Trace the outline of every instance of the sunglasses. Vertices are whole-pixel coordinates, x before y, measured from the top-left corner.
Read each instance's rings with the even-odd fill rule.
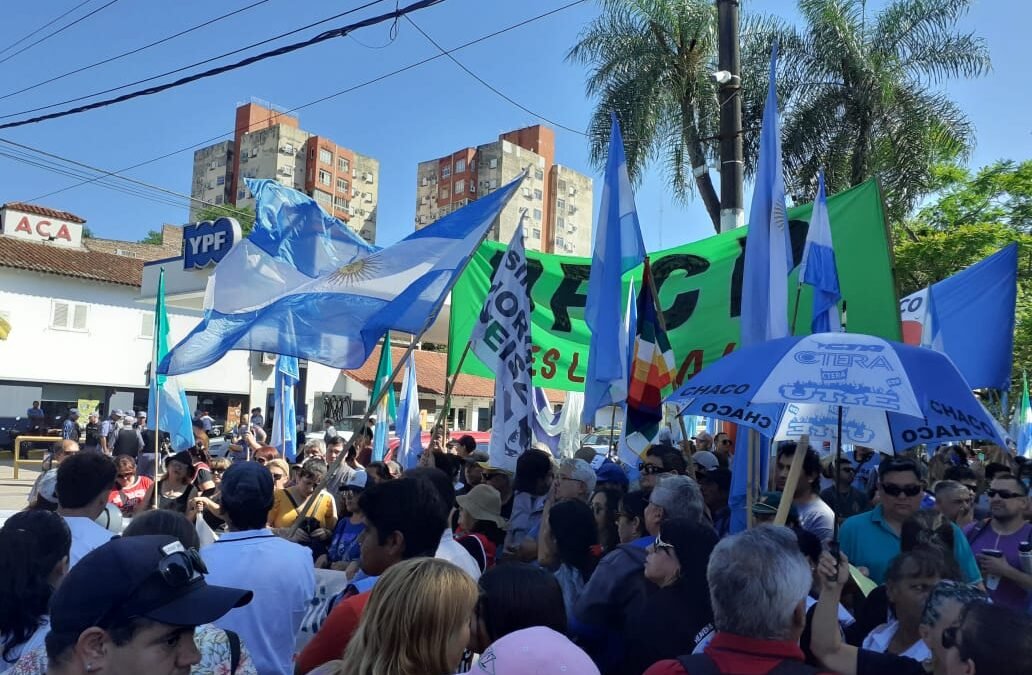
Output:
[[[285,477],[284,474],[280,473],[273,473],[271,474],[274,480],[277,481],[281,480]]]
[[[653,551],[657,552],[662,551],[672,552],[675,548],[674,545],[663,541],[658,534],[653,544]]]
[[[641,474],[648,475],[652,475],[661,473],[665,473],[666,471],[663,467],[641,462],[638,466],[638,470]]]
[[[198,582],[203,583],[204,577],[208,570],[203,560],[195,549],[185,549],[179,541],[168,545],[161,550],[166,554],[159,562],[156,570],[131,589],[127,597],[133,594],[146,583],[151,583],[156,575],[167,585],[172,588],[182,588]],[[108,610],[96,621],[95,625],[104,627],[115,618],[120,607],[116,606]]]
[[[212,473],[215,475],[221,475],[225,472],[224,471],[223,469],[212,469]]]
[[[908,497],[914,497],[921,493],[922,487],[918,484],[910,484],[903,486],[894,484],[882,483],[881,488],[886,494],[893,497],[897,497],[902,494]]]
[[[998,496],[1003,499],[1010,499],[1024,497],[1025,495],[1019,492],[1015,492],[1007,490],[988,489],[985,494],[990,498],[996,497]]]

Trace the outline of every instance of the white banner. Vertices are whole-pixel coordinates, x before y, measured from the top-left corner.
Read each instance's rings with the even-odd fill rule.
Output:
[[[471,336],[471,349],[495,374],[495,406],[489,450],[491,466],[515,472],[516,459],[531,443],[531,417],[534,413],[531,368],[530,302],[528,287],[528,271],[523,240],[523,223],[522,218],[491,281],[491,286]]]

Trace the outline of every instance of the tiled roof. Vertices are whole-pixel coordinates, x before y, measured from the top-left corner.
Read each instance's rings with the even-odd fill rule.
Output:
[[[16,210],[22,212],[40,216],[62,220],[68,222],[81,224],[86,222],[86,220],[72,213],[53,209],[38,205],[20,202],[6,202],[1,208]]]
[[[12,237],[0,236],[0,266],[48,273],[130,286],[140,287],[142,280],[143,261],[122,256],[20,240]]]
[[[447,365],[447,353],[417,350],[412,351],[415,357],[417,377],[420,391],[441,396],[445,394]],[[456,380],[454,396],[485,398],[494,398],[494,380],[467,374],[460,374]],[[377,346],[364,364],[359,369],[342,371],[348,376],[369,388],[373,386],[380,357],[380,346]],[[546,389],[546,394],[552,403],[563,403],[565,394],[561,391]],[[396,366],[404,355],[405,347],[392,347],[392,365]],[[401,373],[395,383],[396,388],[400,387]]]

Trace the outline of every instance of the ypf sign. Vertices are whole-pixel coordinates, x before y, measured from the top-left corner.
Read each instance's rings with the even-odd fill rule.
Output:
[[[183,235],[184,263],[184,269],[202,268],[218,263],[241,237],[241,229],[239,224],[234,218],[222,217],[213,222],[207,221],[185,226]]]

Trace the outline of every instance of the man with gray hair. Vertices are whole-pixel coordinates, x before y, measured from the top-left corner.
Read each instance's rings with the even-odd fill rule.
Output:
[[[954,480],[940,480],[934,485],[935,508],[949,520],[961,527],[965,526],[973,522],[973,506],[974,498],[972,493],[966,485]]]
[[[723,539],[712,552],[707,570],[716,633],[702,653],[658,662],[645,671],[645,675],[691,675],[699,673],[817,673],[818,669],[806,665],[804,655],[798,644],[805,625],[806,600],[812,584],[811,566],[800,551],[797,536],[788,528],[776,526],[760,526]]]
[[[588,504],[590,500],[596,484],[596,473],[585,460],[574,458],[566,458],[561,461],[551,489],[545,502],[537,536],[536,558],[539,564],[550,569],[558,567],[559,561],[549,521],[550,510],[555,503],[564,501],[577,500]]]
[[[672,518],[684,518],[699,521],[703,519],[704,503],[699,486],[691,477],[670,474],[661,478],[651,493],[649,504],[645,510],[647,536],[619,546],[602,558],[576,603],[569,624],[570,633],[578,638],[578,642],[592,657],[603,673],[616,672],[624,657],[625,621],[640,612],[646,595],[644,568],[648,550],[655,541],[662,523]]]

